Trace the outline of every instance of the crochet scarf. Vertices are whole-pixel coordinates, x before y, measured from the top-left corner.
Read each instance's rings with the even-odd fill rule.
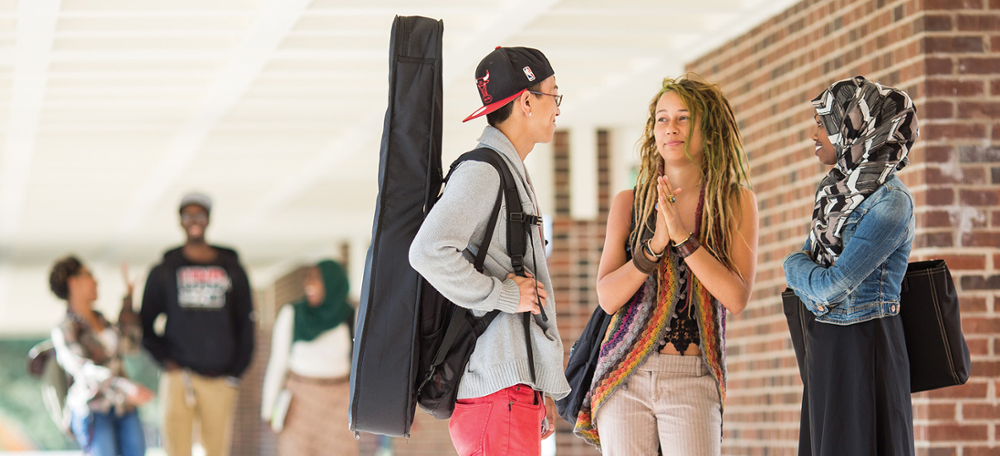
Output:
[[[819,184],[815,197],[811,235],[812,257],[817,263],[826,266],[831,266],[843,251],[842,230],[849,214],[894,174],[908,163],[908,154],[919,133],[914,105],[906,93],[857,76],[835,83],[812,101],[817,113],[836,151],[837,163]]]
[[[599,432],[593,419],[599,409],[616,390],[627,382],[637,369],[657,347],[669,329],[669,318],[678,301],[680,292],[687,291],[689,302],[696,306],[700,334],[702,355],[717,384],[720,400],[724,403],[726,383],[725,340],[725,311],[690,271],[687,290],[682,290],[677,272],[682,259],[667,249],[659,266],[662,279],[661,287],[657,287],[656,274],[651,274],[630,300],[613,316],[603,340],[592,384],[584,400],[575,425],[574,433],[594,445],[600,446]]]

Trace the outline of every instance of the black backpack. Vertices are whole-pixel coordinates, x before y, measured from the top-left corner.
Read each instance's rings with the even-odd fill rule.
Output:
[[[429,322],[435,324],[422,332],[417,377],[420,382],[416,389],[417,403],[426,411],[438,419],[449,419],[454,409],[459,383],[478,339],[499,314],[500,310],[494,310],[481,317],[475,317],[466,309],[449,302],[424,280],[422,293],[421,314],[438,316],[433,319],[421,318],[422,322]],[[473,264],[477,271],[482,272],[484,263],[495,228],[503,199],[507,201],[506,209],[508,222],[507,249],[517,276],[524,276],[524,254],[531,227],[540,225],[541,217],[524,214],[514,179],[508,167],[499,154],[491,149],[481,148],[463,154],[451,166],[449,177],[458,164],[468,160],[486,162],[493,166],[501,176],[501,183],[497,198],[482,241]],[[528,360],[533,382],[535,378],[533,354],[529,330],[532,313],[521,314],[524,323]]]
[[[565,375],[572,391],[562,399],[555,401],[559,415],[572,425],[575,425],[585,397],[589,393],[595,372],[603,340],[613,316],[606,313],[601,307],[597,306],[579,338],[571,348],[567,365],[565,369]]]

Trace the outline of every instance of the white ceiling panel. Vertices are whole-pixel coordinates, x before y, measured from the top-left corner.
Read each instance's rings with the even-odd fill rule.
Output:
[[[148,36],[136,33],[123,33],[110,36],[100,36],[96,37],[88,36],[63,37],[57,36],[53,45],[53,50],[60,51],[89,51],[93,50],[106,51],[156,51],[160,50],[203,51],[228,51],[233,49],[240,43],[242,36],[235,34],[226,34],[225,36],[176,34],[158,34],[158,36]]]

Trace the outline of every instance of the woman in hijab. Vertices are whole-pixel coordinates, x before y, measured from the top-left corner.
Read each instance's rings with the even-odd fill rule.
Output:
[[[279,312],[273,329],[271,354],[263,384],[262,419],[271,422],[272,428],[278,435],[278,453],[283,456],[336,455],[349,456],[358,455],[358,444],[348,427],[349,376],[354,309],[347,300],[349,287],[347,275],[339,263],[325,259],[306,271],[304,282],[305,299],[286,305]]]
[[[812,101],[816,110],[815,153],[822,164],[834,166],[817,187],[811,230],[803,251],[788,254],[783,263],[786,280],[807,310],[803,327],[805,356],[800,358],[804,387],[801,418],[799,456],[820,456],[853,454],[880,455],[914,455],[914,443],[908,357],[899,312],[899,295],[914,234],[913,198],[895,173],[908,163],[907,156],[918,134],[915,106],[906,93],[859,77],[838,81]]]

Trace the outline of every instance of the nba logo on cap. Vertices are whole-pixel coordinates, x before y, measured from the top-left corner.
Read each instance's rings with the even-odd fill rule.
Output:
[[[529,82],[530,81],[534,81],[535,77],[532,71],[529,66],[524,66],[523,71]]]

